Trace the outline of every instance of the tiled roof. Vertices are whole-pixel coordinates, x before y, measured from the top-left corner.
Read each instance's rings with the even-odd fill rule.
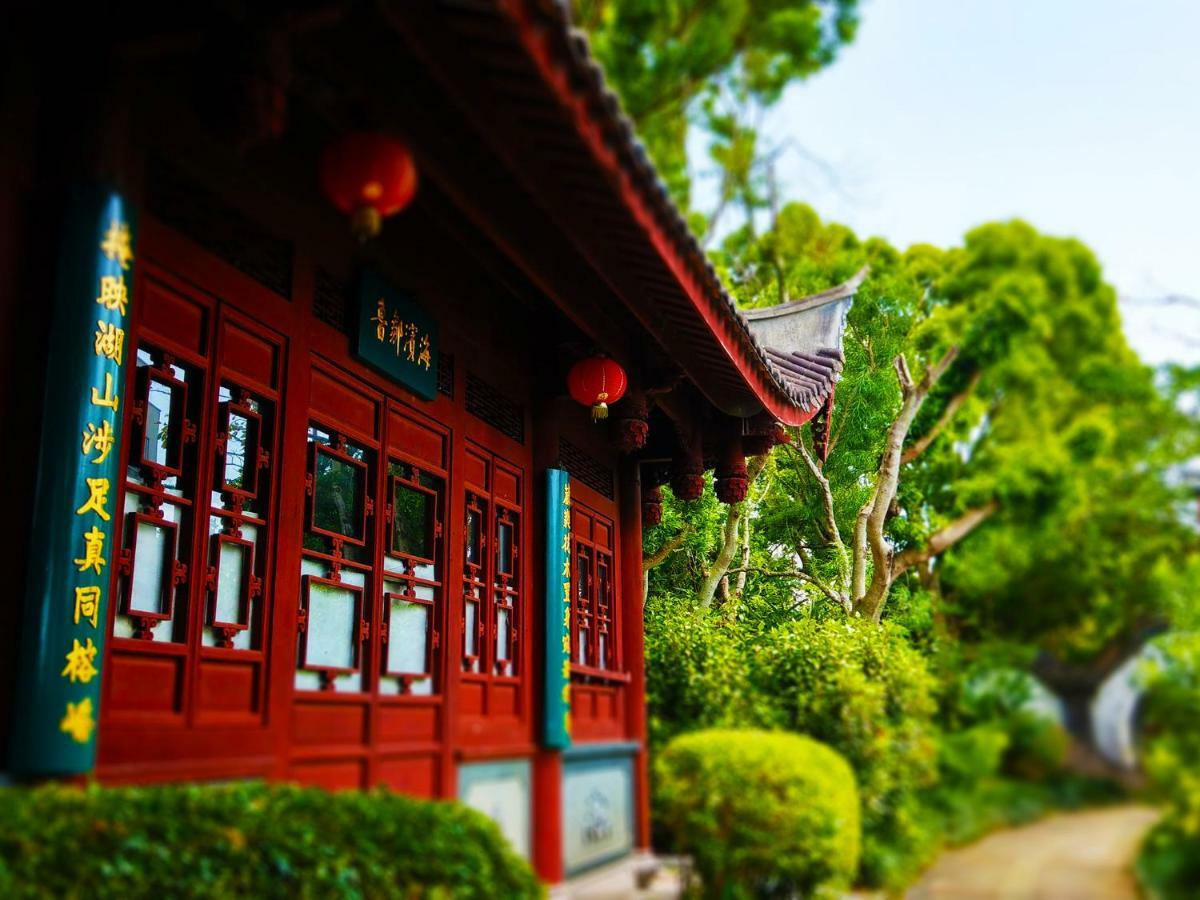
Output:
[[[393,1],[384,5],[391,20],[409,36],[410,44],[510,174],[564,234],[647,333],[719,412],[736,417],[767,415],[787,425],[802,425],[818,412],[823,389],[799,379],[793,368],[770,355],[734,302],[666,190],[589,49],[586,37],[571,25],[565,3],[548,0],[440,0],[431,4]],[[818,360],[795,361],[821,366],[823,346],[768,345],[785,354],[800,352]]]
[[[842,340],[846,318],[855,293],[869,271],[864,267],[845,283],[820,293],[771,307],[741,310],[739,314],[745,321],[778,381],[786,385],[793,396],[805,406],[821,405],[832,392],[844,363]]]
[[[749,362],[761,368],[775,390],[808,416],[816,412],[830,392],[842,367],[841,336],[845,310],[866,273],[861,271],[853,279],[830,291],[767,310],[740,310],[721,282],[712,265],[665,188],[614,92],[607,85],[600,65],[591,54],[586,36],[571,25],[565,4],[549,0],[536,0],[532,5],[548,30],[548,43],[560,53],[572,89],[586,95],[586,105],[608,145],[654,210],[656,222],[667,231],[689,270],[697,276],[710,303],[732,338],[742,345]],[[794,341],[772,340],[776,330],[759,325],[782,314],[796,325],[801,319],[829,317],[824,307],[834,305],[841,313],[837,330],[794,328]]]

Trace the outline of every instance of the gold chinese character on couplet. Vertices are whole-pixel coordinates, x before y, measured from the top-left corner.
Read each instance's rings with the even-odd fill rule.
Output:
[[[114,445],[116,436],[111,427],[111,423],[105,419],[98,428],[92,423],[88,423],[85,431],[81,432],[81,452],[86,456],[95,451],[98,455],[94,458],[90,458],[90,462],[98,465],[105,462]]]
[[[100,395],[95,385],[91,389],[91,403],[96,406],[107,408],[117,411],[119,406],[119,398],[115,395],[113,385],[113,378],[110,373],[106,373],[104,394]]]
[[[102,596],[102,589],[98,586],[74,587],[75,597],[74,623],[79,624],[81,620],[86,621],[94,628],[98,628],[98,619],[100,604]]]
[[[60,730],[68,735],[78,743],[86,743],[90,738],[95,727],[92,702],[90,698],[85,698],[78,703],[67,703],[66,713],[60,722]]]
[[[129,225],[114,219],[106,232],[100,248],[108,260],[118,262],[122,270],[128,270],[133,259],[131,235]]]
[[[95,512],[103,521],[110,521],[111,517],[106,508],[110,483],[108,478],[87,478],[86,482],[89,490],[89,496],[86,502],[76,510],[76,515],[82,515],[88,512]]]
[[[78,558],[73,561],[81,572],[91,569],[97,574],[101,574],[101,569],[107,562],[103,555],[103,546],[105,538],[105,533],[94,526],[82,536],[85,543],[85,553],[83,558]]]
[[[98,329],[95,333],[94,351],[97,356],[101,356],[111,360],[120,365],[122,362],[125,331],[114,324],[101,320],[97,320]]]
[[[86,640],[86,646],[80,644],[79,640],[74,638],[72,648],[65,656],[67,663],[60,674],[74,683],[78,682],[87,684],[98,674],[98,670],[93,663],[98,650],[89,636]]]
[[[128,301],[128,291],[123,276],[102,276],[100,280],[100,293],[95,302],[109,310],[118,310],[122,316],[127,315]]]

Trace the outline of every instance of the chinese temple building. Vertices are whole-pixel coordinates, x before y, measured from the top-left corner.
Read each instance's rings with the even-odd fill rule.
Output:
[[[45,19],[15,17],[5,44],[0,259],[7,538],[0,550],[11,588],[0,606],[0,769],[9,780],[92,775],[104,783],[268,779],[347,789],[381,786],[420,796],[461,799],[488,812],[551,885],[649,845],[642,625],[642,531],[661,515],[659,486],[695,499],[711,476],[724,503],[746,496],[746,457],[769,452],[784,430],[815,419],[819,438],[841,364],[841,329],[857,281],[815,297],[741,315],[673,206],[581,39],[552,0],[398,0],[371,4],[221,6],[221,15],[160,8],[152,15],[81,12],[68,31]]]

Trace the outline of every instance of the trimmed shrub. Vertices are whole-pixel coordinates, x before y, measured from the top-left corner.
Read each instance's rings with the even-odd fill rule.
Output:
[[[683,736],[672,741],[657,761],[658,803],[662,819],[681,851],[692,855],[705,897],[812,896],[835,892],[850,882],[857,869],[860,841],[859,802],[853,771],[844,759],[829,747],[800,735],[750,730],[709,730]]]
[[[458,804],[424,801],[382,791],[330,793],[315,789],[249,783],[225,786],[174,786],[123,788],[53,786],[0,789],[0,897],[175,898],[242,897],[267,898],[540,898],[544,891],[528,865],[509,846],[497,827],[485,816]]]

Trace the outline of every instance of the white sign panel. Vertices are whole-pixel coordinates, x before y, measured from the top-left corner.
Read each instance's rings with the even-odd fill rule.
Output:
[[[531,857],[530,768],[528,761],[493,762],[462,765],[459,769],[459,797],[462,802],[492,818],[516,851],[527,859]]]
[[[632,759],[626,756],[564,762],[564,863],[569,874],[621,856],[630,851],[633,845],[633,804]]]

